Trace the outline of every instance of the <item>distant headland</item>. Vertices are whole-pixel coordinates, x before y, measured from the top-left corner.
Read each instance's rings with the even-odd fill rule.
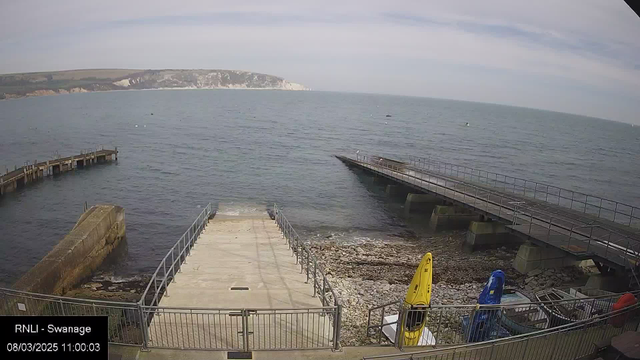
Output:
[[[0,99],[4,99],[85,92],[139,89],[266,89],[289,90],[311,90],[302,85],[291,82],[276,76],[245,71],[231,70],[175,69],[150,70],[128,69],[84,69],[76,70],[45,72],[4,74],[0,76]]]

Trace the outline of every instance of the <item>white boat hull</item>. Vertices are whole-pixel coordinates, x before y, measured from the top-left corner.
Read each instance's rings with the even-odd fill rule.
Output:
[[[396,334],[398,315],[392,315],[384,317],[382,331],[385,336],[394,344]],[[436,339],[425,325],[421,337],[417,345],[420,346],[436,345]]]

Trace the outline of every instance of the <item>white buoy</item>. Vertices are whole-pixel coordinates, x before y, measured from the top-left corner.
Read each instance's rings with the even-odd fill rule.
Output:
[[[385,121],[385,125],[389,123]]]
[[[138,126],[138,124],[135,124],[136,129]]]
[[[148,127],[145,125],[147,124],[143,125],[144,128]]]

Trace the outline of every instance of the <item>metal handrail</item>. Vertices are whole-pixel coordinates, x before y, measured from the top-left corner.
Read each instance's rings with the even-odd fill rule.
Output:
[[[534,301],[511,304],[464,304],[442,305],[431,305],[418,311],[423,312],[427,318],[431,318],[430,313],[439,314],[445,311],[459,311],[465,313],[484,311],[488,312],[503,311],[510,309],[535,308],[542,306],[549,307],[563,305],[570,307],[576,308],[578,304],[585,303],[607,302],[611,305],[626,293],[630,293],[636,297],[640,297],[640,290],[634,291],[571,299],[544,301]],[[400,315],[408,310],[403,307],[404,302],[401,300],[391,302],[369,308],[367,326],[366,332],[369,337],[377,335],[378,339],[378,343],[381,343],[382,337],[381,329],[388,325],[399,323],[402,319],[398,315],[398,320],[388,323],[384,323],[385,310],[396,308]],[[378,323],[373,323],[374,313]],[[379,320],[377,315],[380,311]]]
[[[364,357],[364,359],[390,359],[394,358],[405,359],[414,359],[414,356],[427,356],[434,353],[442,354],[444,352],[455,352],[462,349],[478,349],[500,345],[513,343],[538,337],[567,332],[573,330],[581,328],[585,328],[592,324],[601,322],[608,319],[626,314],[634,314],[640,307],[640,303],[604,314],[595,316],[588,319],[582,320],[556,327],[510,337],[460,345],[451,346],[444,349],[434,349],[394,354],[377,355]]]
[[[512,199],[502,193],[461,181],[433,176],[436,181],[431,180],[432,175],[420,172],[414,172],[417,176],[405,173],[406,167],[387,163],[386,159],[376,156],[372,160],[370,156],[358,153],[355,161],[372,166],[389,169],[400,174],[403,178],[409,178],[430,184],[444,189],[443,196],[449,191],[462,195],[464,199],[468,197],[472,199],[475,207],[477,199],[485,203],[484,209],[488,211],[489,204],[498,208],[500,214],[504,208],[507,213],[514,216],[514,226],[519,223],[515,220],[529,221],[529,231],[524,233],[530,235],[532,231],[534,220],[544,223],[544,226],[536,223],[536,227],[542,227],[548,230],[547,239],[551,236],[552,232],[567,236],[569,245],[572,239],[583,241],[588,240],[588,247],[592,247],[591,240],[605,247],[605,255],[609,253],[609,249],[622,250],[627,254],[631,241],[637,244],[638,240],[629,238],[628,236],[609,229],[603,228],[607,233],[609,239],[604,241],[601,237],[594,237],[583,233],[571,231],[571,227],[558,222],[563,219],[565,223],[579,220],[559,218],[554,224],[554,218],[547,213],[533,208],[519,209],[507,206]],[[616,234],[623,241],[627,241],[627,248],[611,242],[611,234]],[[464,192],[446,185],[450,182],[466,187]],[[637,260],[640,252],[635,250],[630,252]],[[490,195],[499,198],[499,202],[491,199]],[[466,188],[474,189],[474,192],[468,192]],[[565,230],[567,235],[557,230]],[[523,210],[529,211],[528,216]],[[551,230],[552,225],[556,230]]]
[[[172,307],[158,306],[162,296],[168,296],[168,285],[176,276],[210,217],[215,213],[209,203],[188,229],[163,258],[138,302],[131,303],[100,300],[80,299],[0,288],[0,314],[31,315],[39,314],[43,308],[56,314],[65,315],[86,315],[109,314],[109,327],[117,330],[108,339],[113,343],[132,345],[140,345],[144,348],[168,346],[164,343],[157,343],[158,327],[166,329],[167,323],[163,323],[163,319],[167,319],[170,327],[182,326],[195,319],[196,323],[200,320],[214,321],[222,319],[216,316],[234,316],[236,326],[241,326],[243,343],[241,349],[274,350],[331,348],[339,351],[342,306],[340,301],[307,245],[301,242],[298,235],[277,207],[275,209],[278,225],[301,267],[301,272],[307,269],[307,281],[313,276],[314,286],[314,296],[318,291],[322,291],[320,297],[323,306],[300,308],[275,309],[271,308],[242,308]],[[288,321],[298,320],[298,316],[306,316],[299,319],[308,323],[301,333],[304,339],[304,332],[315,331],[320,338],[298,344],[298,336],[284,341],[284,346],[279,339],[276,347],[262,347],[261,340],[270,344],[276,342],[277,334],[272,335],[270,331],[261,333],[254,328],[259,343],[250,344],[249,336],[255,336],[249,329],[249,321],[271,325],[272,320],[285,331],[290,331],[286,326],[295,326]],[[197,325],[187,330],[187,344],[190,335],[198,339],[206,334],[211,338],[211,334]],[[333,333],[327,332],[325,336],[318,333],[325,330],[309,327],[309,320],[320,327],[333,328]],[[215,335],[228,335],[227,331],[221,326],[218,331],[214,323],[213,331]],[[222,345],[219,350],[237,350],[239,345]],[[211,346],[203,348],[199,341],[196,348],[214,350]],[[171,331],[170,342],[181,340],[174,337]],[[180,315],[191,315],[190,319],[183,319]],[[126,327],[119,322],[125,322],[130,326]],[[313,263],[313,273],[309,265]],[[171,349],[176,345],[168,345]]]
[[[234,308],[200,307],[190,307],[168,306],[143,306],[144,309],[154,309],[177,310],[189,310],[212,311],[238,311],[242,309],[238,308]],[[322,307],[315,307],[293,308],[268,308],[252,307],[247,309],[259,311],[298,311],[321,310],[331,310],[336,308],[333,306],[326,306]],[[130,305],[132,303],[127,303]]]
[[[275,219],[285,238],[290,248],[296,257],[296,262],[301,265],[301,272],[305,268],[309,271],[313,266],[314,272],[314,284],[318,285],[317,274],[318,272],[322,277],[321,282],[326,283],[325,288],[325,293],[329,291],[332,295],[336,306],[340,304],[340,300],[327,279],[323,270],[317,263],[317,259],[305,243],[300,240],[300,237],[296,231],[291,225],[280,209],[278,208],[277,204],[274,204]],[[305,258],[305,254],[301,254],[299,249],[301,249],[309,256]],[[324,305],[327,302],[327,298],[321,298]],[[311,275],[309,272],[307,276],[307,280],[309,280]],[[306,258],[307,264],[304,263]]]
[[[459,165],[421,157],[409,156],[410,162],[415,166],[423,168],[427,167],[430,170],[458,177],[462,174],[463,179],[466,179],[467,175],[473,180],[475,176],[478,182],[483,182],[489,184],[493,183],[498,188],[497,184],[503,184],[504,191],[510,191],[511,185],[515,191],[517,188],[522,190],[522,195],[529,196],[526,191],[533,192],[533,198],[537,200],[542,200],[548,203],[566,207],[560,203],[560,199],[570,201],[569,209],[578,210],[573,207],[573,203],[582,204],[582,212],[587,215],[587,207],[591,207],[598,210],[598,214],[588,213],[597,217],[607,219],[602,210],[612,212],[613,219],[608,219],[618,224],[632,227],[634,220],[640,220],[640,208],[632,205],[609,199],[538,182],[484,170],[476,169],[462,165]],[[623,223],[615,220],[618,215],[628,217],[630,221]],[[557,199],[557,202],[549,202],[548,195],[551,195]],[[613,204],[613,208],[603,206],[603,202]],[[598,205],[589,202],[589,197],[599,203]],[[629,208],[629,213],[622,211],[625,208]],[[584,197],[584,200],[577,199],[576,194],[580,197]],[[438,167],[430,167],[426,164],[433,164]],[[550,192],[549,189],[557,189],[557,192]],[[540,199],[539,194],[546,195]],[[522,184],[520,185],[516,184],[519,180]],[[570,194],[563,196],[563,192]],[[506,179],[514,179],[510,182]],[[484,172],[485,176],[481,176]]]
[[[96,300],[90,299],[76,298],[54,295],[43,294],[24,291],[0,287],[0,293],[5,293],[11,295],[20,296],[37,300],[48,300],[67,303],[74,304],[94,305],[95,304],[114,305],[118,305],[136,307],[136,303],[128,302],[124,302],[105,300]]]
[[[135,303],[130,303],[100,300],[83,299],[34,293],[10,289],[0,288],[0,315],[21,316],[47,315],[52,316],[86,316],[107,315],[109,324],[108,339],[109,343],[127,345],[144,345],[142,338],[144,325],[139,306]]]
[[[515,205],[513,208],[505,206],[501,203],[498,203],[489,199],[490,198],[484,199],[478,196],[478,193],[490,194],[504,199],[510,200],[510,198],[502,193],[494,191],[490,189],[483,188],[460,180],[444,179],[434,176],[435,179],[440,179],[445,181],[445,185],[430,181],[431,175],[425,173],[428,177],[427,182],[461,194],[497,205],[508,210],[518,214],[526,215],[522,210],[518,209],[518,205],[526,204],[525,202],[519,201],[509,201],[503,204]],[[399,172],[403,175],[421,181],[425,181],[424,177],[409,175],[400,171],[404,169],[402,167],[390,165],[385,162],[376,162],[370,161],[366,155],[360,155],[360,162],[371,164],[375,166],[380,166],[384,168],[391,169],[392,171]],[[446,182],[451,182],[469,187],[476,190],[475,195],[471,194],[467,194],[457,189],[446,186]],[[545,212],[529,207],[528,206],[525,210],[543,215],[549,215]],[[630,239],[627,235],[599,226],[607,231],[616,235]],[[568,231],[571,231],[570,227],[563,226],[557,223],[556,226],[563,228]],[[550,217],[550,220],[539,218],[535,218],[546,222],[553,221],[554,217]],[[565,220],[565,222],[576,221],[580,221],[575,219]],[[518,219],[526,220],[526,218],[517,216]],[[577,224],[572,224],[570,225],[574,226]],[[515,219],[513,224],[516,224]],[[586,226],[591,226],[587,224]]]
[[[582,298],[546,301],[533,301],[514,304],[460,304],[438,305],[431,305],[425,309],[457,308],[481,309],[482,310],[510,308],[515,306],[532,305],[559,305],[567,303],[572,303],[576,301],[585,301],[618,298],[627,293],[630,293],[636,297],[640,297],[640,290],[635,290],[626,292],[607,294]],[[398,300],[370,308],[370,310],[375,310],[393,305],[402,303],[402,300]]]
[[[168,290],[169,280],[173,280],[176,273],[180,271],[180,267],[186,260],[186,258],[190,253],[191,248],[197,239],[207,222],[212,213],[212,206],[210,202],[198,216],[192,224],[172,247],[163,258],[153,274],[140,300],[140,305],[158,305],[162,294],[168,294]],[[146,297],[153,283],[154,288],[153,297],[149,304],[146,303]],[[163,275],[160,279],[160,284],[158,284],[158,275],[161,274],[161,270]],[[166,262],[171,261],[168,267]]]
[[[318,265],[317,258],[305,243],[301,241],[300,237],[278,206],[274,202],[273,209],[274,217],[276,222],[294,255],[296,256],[296,263],[300,265],[300,270],[302,274],[306,269],[307,282],[312,279],[313,283],[313,296],[316,296],[317,292],[320,291],[320,301],[325,308],[329,303],[329,299],[327,299],[327,293],[330,293],[333,299],[333,305],[336,309],[334,321],[334,347],[337,351],[340,346],[340,336],[342,309],[341,301],[330,284],[321,266]],[[319,272],[320,278],[318,276]]]

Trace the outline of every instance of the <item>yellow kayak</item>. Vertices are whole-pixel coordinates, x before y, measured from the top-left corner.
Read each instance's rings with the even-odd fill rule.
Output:
[[[423,257],[409,286],[404,304],[409,309],[404,327],[404,346],[418,345],[426,322],[426,313],[424,309],[429,306],[430,302],[432,287],[432,253],[426,253]],[[420,309],[423,311],[413,311],[410,309]]]

